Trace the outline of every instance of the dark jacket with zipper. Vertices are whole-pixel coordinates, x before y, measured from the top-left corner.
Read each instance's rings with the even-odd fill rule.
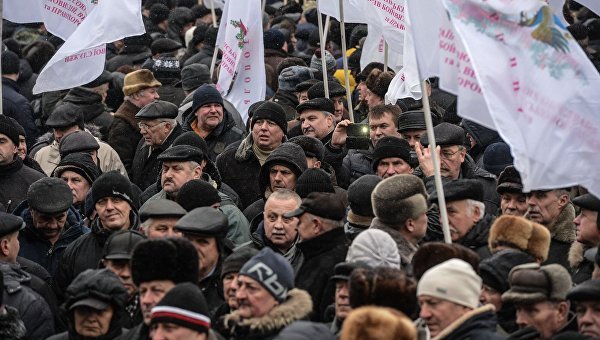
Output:
[[[11,163],[6,165],[0,165],[0,203],[10,214],[22,201],[26,199],[29,186],[36,181],[47,176],[35,170],[24,165],[20,157],[15,156],[15,160]]]
[[[130,173],[136,149],[135,149],[142,136],[135,120],[135,115],[139,112],[140,108],[139,108],[129,101],[125,100],[115,113],[113,121],[111,125],[108,137],[108,143],[118,154],[128,174]]]

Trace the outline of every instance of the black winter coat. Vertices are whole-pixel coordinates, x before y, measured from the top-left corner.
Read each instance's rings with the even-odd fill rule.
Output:
[[[3,276],[4,280],[3,303],[8,306],[15,308],[19,311],[19,315],[26,327],[27,331],[27,339],[38,339],[42,340],[54,334],[54,325],[53,316],[49,307],[45,300],[30,287],[31,276],[23,270],[16,264],[9,264],[4,262],[0,262],[0,272]]]
[[[206,65],[209,69],[210,69],[212,61],[212,57],[214,52],[214,47],[206,46],[204,46],[200,51],[187,59],[184,63],[184,67],[192,64],[196,64],[197,63]]]
[[[131,181],[139,187],[143,191],[151,185],[155,183],[161,171],[161,162],[157,160],[158,155],[167,149],[182,132],[182,128],[178,123],[171,133],[161,145],[153,147],[152,152],[149,151],[150,146],[146,145],[144,139],[140,139],[137,145],[131,168],[129,174]]]
[[[16,81],[3,77],[2,78],[2,112],[3,114],[16,120],[24,129],[26,133],[27,145],[30,147],[34,145],[39,133],[38,129],[35,123],[36,118],[34,115],[33,110],[28,100],[24,96],[19,93],[19,88]]]
[[[486,214],[482,219],[478,221],[468,233],[460,240],[457,243],[462,245],[476,252],[479,256],[480,260],[490,257],[492,255],[490,250],[488,246],[489,230],[495,219],[495,216],[490,215]]]
[[[22,201],[26,199],[29,186],[36,181],[47,176],[39,172],[23,165],[23,163],[19,157],[15,157],[16,159],[11,164],[5,165],[0,165],[0,204],[3,205],[7,212],[12,212]]]
[[[134,117],[138,113],[140,109],[129,101],[125,100],[115,113],[108,137],[108,144],[116,151],[125,167],[128,174],[130,175],[137,144],[142,137]]]
[[[323,321],[326,308],[334,302],[335,284],[329,280],[334,270],[335,265],[345,261],[348,248],[347,240],[344,233],[344,229],[340,227],[327,232],[312,239],[300,242],[297,246],[304,256],[303,262],[296,276],[295,283],[297,288],[306,290],[311,296],[313,303],[313,313],[311,317],[312,321],[319,322]]]
[[[486,305],[471,311],[452,323],[445,329],[436,336],[436,339],[453,340],[463,340],[467,339],[472,340],[494,340],[505,339],[496,332],[497,325],[496,316],[493,307],[490,305]]]
[[[89,229],[84,225],[82,217],[72,205],[67,212],[67,220],[64,227],[64,231],[54,245],[41,235],[34,225],[30,210],[27,201],[23,201],[15,211],[14,214],[21,217],[25,221],[26,227],[19,234],[20,250],[18,255],[42,265],[53,277],[58,267],[63,253],[69,244],[82,235],[88,233]]]
[[[87,88],[81,87],[75,87],[69,91],[63,100],[63,103],[72,103],[83,109],[84,115],[84,120],[86,124],[92,124],[98,126],[99,129],[102,136],[102,140],[106,141],[108,138],[110,128],[114,119],[109,108],[103,103],[101,95]]]

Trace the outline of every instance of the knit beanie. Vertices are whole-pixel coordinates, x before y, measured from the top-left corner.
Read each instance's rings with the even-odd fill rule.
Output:
[[[259,185],[263,190],[270,186],[270,180],[269,173],[271,168],[276,165],[281,165],[290,169],[295,175],[297,180],[303,172],[307,169],[307,160],[301,147],[296,144],[288,142],[285,142],[280,145],[270,153],[265,162],[261,167],[259,174]]]
[[[265,49],[277,50],[281,50],[285,42],[285,37],[283,33],[276,29],[271,28],[263,33],[263,43]]]
[[[129,203],[132,209],[136,209],[133,200],[132,185],[128,178],[119,173],[119,172],[115,170],[113,171],[107,172],[98,177],[92,186],[92,202],[94,205],[101,199],[107,197],[115,197],[123,199]]]
[[[417,290],[417,296],[427,295],[474,309],[478,307],[482,283],[481,279],[467,262],[459,259],[451,259],[433,267],[424,273],[418,283]]]
[[[286,300],[288,291],[294,288],[294,273],[290,263],[281,255],[276,253],[268,247],[264,247],[260,252],[249,260],[241,269],[239,275],[247,276],[257,281],[278,301],[282,302]]]
[[[372,193],[375,188],[382,180],[379,176],[373,175],[363,175],[353,182],[348,188],[348,199],[351,212],[356,215],[366,217],[374,217],[373,207],[371,197]]]
[[[231,273],[238,273],[244,265],[247,262],[253,257],[258,254],[258,250],[250,247],[245,247],[235,251],[224,259],[222,266],[220,275],[222,280],[226,274]]]
[[[15,146],[19,146],[19,133],[17,129],[8,116],[2,115],[0,115],[0,134],[4,134],[5,135],[12,141]]]
[[[310,193],[315,192],[323,192],[336,193],[328,174],[324,170],[316,168],[306,169],[297,179],[295,192],[303,199],[307,197]]]
[[[19,136],[26,136],[26,134],[25,130],[14,118],[10,117],[8,117],[13,124],[15,128],[18,132]]]
[[[427,197],[427,193],[423,183],[417,176],[410,174],[399,174],[383,180],[376,186],[372,193],[371,197],[374,214],[383,223],[391,225],[400,225],[410,218],[415,218],[424,213],[428,210]]]
[[[498,177],[502,171],[508,166],[513,164],[513,158],[510,151],[508,144],[501,142],[490,144],[485,150],[483,156],[483,168]]]
[[[189,282],[185,282],[177,285],[170,290],[151,310],[151,325],[159,323],[170,323],[202,333],[208,333],[211,327],[211,322],[209,308],[202,292],[196,284]]]
[[[305,66],[298,66],[294,65],[286,68],[282,70],[278,77],[278,89],[289,92],[296,92],[296,86],[308,80],[313,79],[314,75],[312,70]]]
[[[191,112],[194,114],[200,107],[206,104],[216,103],[222,106],[223,104],[223,99],[221,95],[217,89],[213,86],[209,84],[204,84],[195,91],[193,95],[193,101],[192,108]]]
[[[321,72],[322,70],[322,59],[321,57],[323,52],[320,48],[315,50],[315,52],[311,58],[310,64],[310,68],[315,69]],[[336,69],[336,63],[335,58],[331,55],[332,54],[325,49],[325,62],[327,71],[329,74],[333,73]]]
[[[132,279],[138,287],[140,283],[161,280],[169,280],[175,283],[188,282],[197,283],[198,279],[198,266],[199,260],[197,251],[190,241],[184,238],[168,238],[164,239],[151,239],[140,242],[134,249],[131,260],[131,267]]]
[[[380,139],[375,146],[371,163],[374,172],[376,172],[380,161],[385,158],[396,157],[404,160],[407,164],[411,165],[411,148],[407,140],[400,138],[391,136],[387,136]]]
[[[162,85],[154,76],[150,70],[146,69],[140,69],[127,74],[124,79],[123,92],[125,96],[129,96],[144,89],[154,87],[158,87]]]
[[[518,250],[510,249],[506,249],[493,254],[492,256],[481,261],[479,267],[479,274],[484,284],[492,288],[500,293],[506,292],[510,287],[508,280],[508,276],[511,269],[516,266],[527,263],[531,263],[536,262],[534,258],[526,253]]]
[[[3,75],[14,74],[18,74],[20,71],[20,61],[18,55],[10,50],[7,50],[1,53],[1,71]]]
[[[401,263],[398,248],[396,243],[389,234],[384,231],[376,229],[367,229],[359,234],[352,242],[346,257],[346,262],[362,262],[372,267],[391,267],[401,269]]]
[[[53,177],[59,177],[66,171],[72,171],[83,177],[88,183],[91,186],[97,178],[101,175],[101,171],[94,162],[91,155],[87,153],[78,153],[69,154],[63,158],[61,160],[58,166],[54,170],[52,174]]]
[[[186,182],[179,190],[176,201],[188,212],[196,208],[203,207],[209,207],[216,203],[221,203],[221,198],[216,188],[207,182],[202,180],[197,179]]]
[[[288,142],[294,143],[300,146],[304,151],[306,157],[315,157],[319,161],[323,161],[325,151],[323,143],[318,139],[310,136],[300,135],[289,139]]]
[[[251,130],[257,120],[264,119],[270,120],[279,126],[285,135],[287,132],[287,120],[285,111],[283,107],[279,104],[271,101],[267,101],[259,105],[253,112],[251,123]]]

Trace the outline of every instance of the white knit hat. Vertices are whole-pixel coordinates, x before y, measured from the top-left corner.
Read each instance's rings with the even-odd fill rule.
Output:
[[[346,262],[362,262],[372,267],[390,267],[400,269],[400,255],[396,243],[389,234],[381,230],[375,229],[367,229],[359,234],[353,241],[347,253]]]
[[[476,273],[470,264],[460,259],[451,259],[427,270],[418,282],[417,291],[417,296],[426,295],[445,300],[474,309],[478,307],[480,293],[482,285],[482,280]]]

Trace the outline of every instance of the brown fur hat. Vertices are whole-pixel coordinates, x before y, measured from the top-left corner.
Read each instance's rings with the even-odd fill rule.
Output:
[[[471,265],[476,272],[478,272],[480,258],[475,252],[461,245],[455,244],[448,244],[440,242],[432,242],[423,244],[415,254],[412,260],[413,274],[417,282],[427,270],[450,259],[457,258],[463,260]]]
[[[372,192],[371,197],[374,215],[384,223],[394,226],[403,224],[409,218],[416,218],[428,210],[427,193],[424,185],[421,179],[411,174],[401,174],[390,177],[379,182]]]
[[[389,267],[378,267],[374,268],[358,268],[353,271],[349,279],[350,304],[352,308],[356,308],[367,305],[373,305],[393,308],[401,311],[407,315],[412,316],[416,313],[417,300],[416,295],[416,283],[412,279],[407,277],[405,273],[398,269]]]
[[[389,308],[370,306],[366,306],[355,309],[351,312],[345,320],[341,331],[340,340],[359,340],[366,339],[389,340],[417,340],[417,334],[416,328],[412,322],[407,316],[396,310]]]
[[[384,98],[390,84],[394,76],[393,72],[386,71],[388,72],[383,72],[379,70],[375,69],[371,73],[367,79],[366,84],[367,88],[373,93],[382,98]]]
[[[151,71],[147,69],[140,69],[127,74],[124,79],[123,92],[125,96],[130,96],[130,95],[147,88],[156,87],[160,87],[162,84],[156,79]]]
[[[507,248],[511,248],[523,251],[543,262],[547,260],[550,244],[550,232],[542,225],[518,216],[503,215],[496,219],[490,229],[488,241],[489,247],[492,252]]]

